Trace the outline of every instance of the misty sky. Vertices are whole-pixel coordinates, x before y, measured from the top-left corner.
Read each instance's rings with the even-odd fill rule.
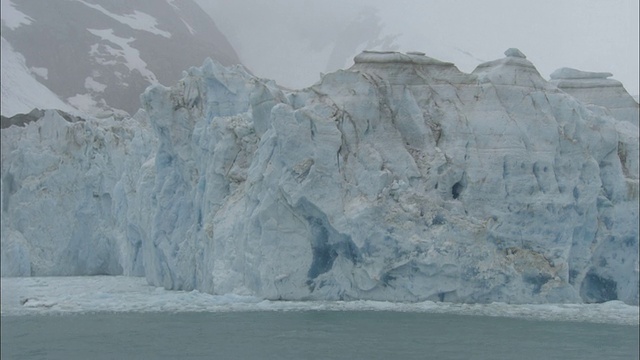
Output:
[[[432,57],[453,62],[463,71],[471,72],[479,62],[503,57],[503,51],[510,47],[517,47],[533,62],[544,77],[560,67],[571,67],[589,71],[604,71],[613,73],[613,78],[621,81],[632,95],[638,94],[639,42],[638,0],[543,0],[529,1],[507,0],[459,1],[445,0],[316,0],[197,0],[210,14],[238,51],[243,62],[258,76],[274,79],[283,85],[293,87],[309,86],[319,79],[319,73],[350,66],[354,55],[364,49],[385,49],[405,51],[421,51]]]

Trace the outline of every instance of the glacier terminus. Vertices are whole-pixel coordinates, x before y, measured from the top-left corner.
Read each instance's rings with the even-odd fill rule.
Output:
[[[471,73],[462,73],[453,64],[433,59],[420,52],[364,52],[355,57],[353,67],[324,75],[319,82],[302,90],[287,90],[270,81],[253,76],[241,66],[225,67],[211,60],[188,70],[175,86],[151,85],[140,97],[142,109],[128,118],[85,119],[54,110],[33,111],[2,130],[1,205],[2,276],[143,275],[151,285],[219,294],[249,295],[276,300],[358,300],[537,303],[575,303],[620,300],[637,306],[639,278],[638,243],[638,104],[609,73],[590,73],[564,67],[545,80],[521,51],[509,48],[503,58],[481,64]]]

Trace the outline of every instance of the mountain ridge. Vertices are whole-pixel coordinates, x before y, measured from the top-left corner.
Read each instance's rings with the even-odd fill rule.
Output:
[[[133,1],[55,0],[40,3],[20,0],[3,0],[3,10],[9,10],[7,15],[3,17],[3,38],[10,43],[16,53],[21,54],[33,78],[54,92],[61,100],[90,115],[110,112],[134,114],[140,107],[138,96],[150,84],[159,82],[173,83],[179,80],[183,69],[201,63],[204,58],[211,57],[226,65],[241,63],[234,49],[209,17],[191,0],[158,1],[140,0]],[[35,105],[41,108],[47,105],[43,103]],[[13,115],[3,110],[3,115]]]

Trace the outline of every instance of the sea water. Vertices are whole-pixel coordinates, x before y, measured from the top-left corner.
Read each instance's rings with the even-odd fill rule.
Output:
[[[271,301],[249,296],[207,294],[196,291],[171,291],[148,285],[144,278],[97,276],[93,277],[53,277],[1,278],[1,359],[8,359],[413,359],[638,359],[639,308],[616,301],[600,304],[459,304],[439,302],[404,303],[369,301]]]
[[[382,311],[266,311],[203,313],[134,313],[2,316],[2,359],[493,359],[638,359],[638,326],[566,321],[544,321],[499,317]]]

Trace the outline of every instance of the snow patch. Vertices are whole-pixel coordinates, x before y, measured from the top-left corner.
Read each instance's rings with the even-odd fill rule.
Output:
[[[88,90],[96,92],[102,92],[106,89],[107,85],[98,82],[94,79],[91,77],[87,77],[85,80],[85,88]]]
[[[196,31],[183,19],[181,17],[181,20],[187,28],[191,35],[195,35]]]
[[[83,111],[87,113],[96,113],[102,111],[102,110],[97,101],[89,94],[78,94],[74,96],[67,98],[68,103]]]
[[[147,65],[145,61],[141,59],[139,51],[129,45],[136,38],[124,38],[114,35],[113,29],[86,29],[92,34],[99,37],[103,40],[111,43],[117,45],[119,49],[103,44],[94,44],[90,50],[90,55],[94,56],[98,63],[104,65],[113,65],[117,63],[116,59],[123,58],[124,64],[130,71],[137,70],[145,79],[151,83],[157,83],[158,81],[154,73],[147,69]]]
[[[132,28],[132,29],[145,31],[168,38],[172,38],[169,32],[161,30],[156,27],[158,23],[156,18],[148,14],[135,10],[133,14],[119,15],[111,12],[105,9],[100,5],[90,4],[84,1],[80,0],[80,2],[89,7],[99,11],[119,22]]]
[[[180,8],[175,4],[175,0],[167,0],[167,3],[175,9],[175,10],[180,11]]]
[[[2,21],[3,25],[8,27],[9,29],[14,30],[19,27],[23,25],[28,25],[32,23],[34,19],[21,12],[15,8],[15,4],[9,0],[3,0],[0,4],[0,18]]]

